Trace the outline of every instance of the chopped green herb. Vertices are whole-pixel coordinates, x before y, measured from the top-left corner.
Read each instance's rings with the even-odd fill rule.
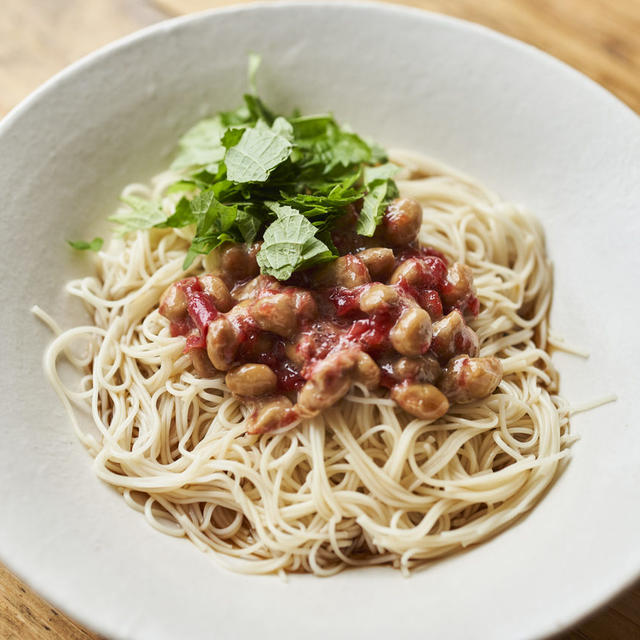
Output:
[[[182,180],[175,183],[166,189],[166,194],[178,193],[191,192],[196,191],[198,187],[194,180]]]
[[[260,62],[259,56],[251,55],[249,59],[249,93],[244,96],[244,104],[235,110],[222,112],[195,125],[180,140],[177,155],[171,168],[179,173],[179,179],[165,191],[165,195],[182,194],[172,214],[167,216],[160,204],[135,197],[124,198],[128,208],[109,218],[119,225],[117,231],[122,234],[138,229],[195,226],[195,234],[183,266],[188,268],[197,255],[208,253],[224,242],[263,242],[258,258],[262,271],[284,280],[295,271],[335,258],[337,254],[331,235],[341,217],[357,215],[357,233],[373,236],[389,203],[398,193],[394,180],[398,167],[388,162],[384,150],[341,125],[329,114],[284,117],[269,109],[257,95],[256,75]]]
[[[374,166],[366,166],[364,169],[364,180],[365,184],[370,184],[375,181],[380,180],[390,180],[397,174],[400,169],[397,165],[387,162],[387,163]]]
[[[370,237],[375,233],[375,229],[382,219],[384,211],[384,202],[387,191],[387,185],[386,181],[375,181],[370,186],[371,190],[365,195],[357,226],[357,231],[362,235]]]
[[[178,202],[172,215],[164,221],[155,226],[163,228],[165,227],[178,228],[184,227],[197,222],[197,218],[192,207],[192,202],[183,196]]]
[[[270,128],[263,120],[258,120],[255,127],[246,129],[238,142],[227,150],[225,161],[227,169],[227,176],[230,181],[241,183],[252,182],[263,182],[267,180],[274,169],[288,158],[291,152],[292,146],[290,139],[291,133],[291,125],[283,118],[278,118]]]
[[[178,170],[193,167],[203,168],[208,167],[211,172],[216,172],[218,164],[224,159],[225,149],[221,142],[222,137],[226,129],[219,117],[203,120],[190,129],[179,141],[179,151],[170,168]]]
[[[245,127],[240,127],[236,128],[228,128],[225,132],[222,138],[222,145],[227,149],[236,146],[240,141],[245,131]]]
[[[239,229],[245,243],[251,243],[255,241],[263,222],[256,216],[251,213],[246,209],[239,209],[235,221]]]
[[[287,280],[295,270],[308,267],[331,260],[334,256],[329,248],[320,240],[316,237],[317,229],[299,212],[291,207],[283,206],[274,203],[270,206],[278,218],[268,226],[264,233],[264,240],[261,248],[257,255],[257,260],[262,272],[271,275],[280,280]]]
[[[165,221],[166,215],[162,210],[159,204],[136,196],[122,197],[123,202],[128,205],[128,209],[118,212],[110,217],[109,221],[117,223],[116,233],[120,236],[132,231],[149,228]]]
[[[196,234],[184,262],[183,268],[186,269],[191,265],[197,254],[207,254],[225,241],[238,242],[244,240],[229,232],[237,217],[237,205],[229,206],[223,204],[217,200],[212,189],[208,189],[197,196],[191,203],[191,209],[197,225]]]
[[[261,56],[252,52],[248,57],[248,83],[251,94],[257,95],[256,82],[257,73],[261,63]]]
[[[390,163],[374,166],[368,166],[364,168],[364,182],[368,191],[364,197],[362,206],[357,225],[357,232],[364,236],[373,236],[377,227],[381,222],[388,202],[393,198],[397,197],[398,193],[397,188],[392,179],[400,168]]]
[[[99,237],[95,237],[94,239],[89,242],[83,241],[75,241],[67,240],[68,244],[74,249],[83,251],[88,250],[96,252],[102,248],[103,244],[103,238]]]

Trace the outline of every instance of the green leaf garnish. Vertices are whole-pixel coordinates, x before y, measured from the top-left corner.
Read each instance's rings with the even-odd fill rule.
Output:
[[[387,162],[387,163],[375,166],[366,166],[363,171],[364,177],[364,181],[366,185],[378,180],[390,180],[397,174],[400,169],[397,165]]]
[[[178,228],[184,227],[197,222],[197,218],[192,208],[192,203],[184,197],[182,197],[177,204],[173,214],[164,221],[156,225],[158,227],[163,228],[167,227]]]
[[[283,118],[278,118],[270,128],[263,120],[258,120],[255,127],[246,129],[236,145],[228,149],[225,158],[225,164],[227,168],[227,176],[229,180],[240,183],[253,182],[263,182],[267,180],[274,169],[288,158],[291,152],[292,144],[287,136],[288,130],[283,123],[289,124]]]
[[[216,199],[213,189],[208,189],[197,196],[190,204],[192,214],[197,224],[196,233],[182,268],[187,269],[198,254],[207,254],[225,241],[241,241],[241,239],[229,232],[237,217],[237,205],[231,206],[224,205]]]
[[[217,171],[217,165],[224,159],[225,149],[220,140],[226,129],[222,124],[221,117],[217,117],[203,120],[190,129],[179,141],[179,151],[170,168],[177,170],[192,167],[211,167],[213,172]]]
[[[389,203],[398,193],[394,177],[399,168],[388,162],[383,149],[338,123],[331,114],[301,115],[297,112],[287,118],[269,109],[257,95],[256,76],[260,61],[259,56],[251,55],[248,62],[249,90],[239,108],[207,118],[189,129],[179,141],[178,152],[170,168],[179,173],[179,179],[163,193],[167,196],[177,194],[179,198],[171,215],[167,216],[160,204],[136,197],[123,198],[128,207],[109,218],[118,224],[117,232],[121,234],[152,227],[177,228],[193,226],[195,233],[184,263],[186,270],[198,255],[208,253],[224,242],[263,242],[258,258],[262,271],[281,279],[288,279],[293,272],[335,258],[338,254],[331,235],[347,216],[351,219],[357,214],[357,233],[372,237]]]
[[[362,235],[370,237],[374,235],[376,228],[381,221],[384,213],[384,204],[387,191],[387,185],[386,181],[375,181],[371,186],[371,190],[365,195],[362,208],[358,219],[357,232]]]
[[[257,73],[261,63],[261,56],[258,54],[250,53],[248,57],[248,83],[251,94],[257,95],[256,82]]]
[[[296,210],[291,207],[283,206],[273,203],[270,208],[276,213],[277,219],[267,227],[264,233],[264,240],[261,248],[257,255],[257,260],[262,272],[284,281],[289,278],[295,270],[308,267],[331,260],[334,256],[329,248],[320,240],[316,237],[317,229],[302,215]]]
[[[198,190],[198,186],[194,180],[181,180],[176,182],[167,188],[165,192],[166,194],[192,192]]]
[[[103,238],[99,237],[95,237],[90,242],[84,241],[75,241],[67,240],[68,244],[74,249],[83,251],[87,250],[97,252],[102,248],[103,244]]]
[[[117,224],[116,233],[119,235],[123,235],[129,232],[152,227],[165,221],[166,215],[157,203],[135,196],[121,197],[122,202],[129,206],[128,208],[118,212],[109,217],[108,220]]]
[[[387,163],[377,166],[368,166],[364,168],[364,182],[368,191],[364,197],[362,208],[359,215],[357,227],[357,233],[369,237],[373,236],[377,227],[381,222],[388,202],[398,195],[397,188],[392,179],[395,174],[399,171],[399,167],[391,163]]]
[[[259,231],[262,225],[262,221],[256,216],[252,214],[246,209],[239,209],[235,221],[239,229],[245,243],[253,243],[258,236]]]
[[[244,133],[246,129],[239,127],[235,127],[227,129],[222,137],[221,141],[226,150],[238,144]]]

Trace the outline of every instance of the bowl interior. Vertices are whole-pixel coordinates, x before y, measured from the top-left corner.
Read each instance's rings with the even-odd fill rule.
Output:
[[[470,629],[491,629],[492,637],[531,637],[559,630],[622,588],[639,573],[640,433],[635,388],[640,372],[634,356],[640,351],[640,339],[631,324],[640,314],[634,279],[640,271],[640,259],[634,245],[640,235],[640,121],[631,111],[584,77],[538,51],[474,25],[418,11],[375,5],[334,5],[259,4],[159,24],[96,53],[50,81],[0,123],[0,231],[6,273],[0,286],[6,304],[2,316],[3,445],[0,449],[0,480],[4,488],[0,548],[1,559],[52,601],[93,628],[116,637],[156,638],[173,637],[245,637],[260,629],[267,638],[284,633],[296,611],[296,629],[307,636],[408,634],[429,628],[432,637],[469,638]],[[311,112],[328,111],[386,145],[423,151],[477,177],[506,198],[526,204],[543,222],[557,277],[552,322],[555,331],[592,352],[588,360],[556,354],[563,395],[576,404],[616,392],[619,401],[573,418],[572,429],[580,436],[570,465],[534,511],[488,543],[437,562],[406,580],[389,569],[352,570],[327,580],[298,575],[285,583],[274,577],[246,577],[223,572],[187,542],[158,534],[93,475],[89,456],[75,439],[62,406],[44,378],[40,361],[51,334],[28,313],[38,303],[67,328],[85,316],[63,292],[65,280],[88,271],[90,262],[67,249],[66,238],[88,238],[107,229],[105,221],[125,183],[146,180],[168,164],[178,136],[202,115],[238,104],[245,87],[247,53],[261,52],[260,93],[277,107]]]

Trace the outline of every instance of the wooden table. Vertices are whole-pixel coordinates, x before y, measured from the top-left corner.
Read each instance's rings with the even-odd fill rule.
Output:
[[[640,0],[402,0],[408,4],[477,22],[539,47],[590,76],[640,113]],[[40,84],[63,67],[100,46],[144,26],[171,16],[234,3],[226,0],[67,0],[63,3],[40,0],[3,0],[0,23],[0,117]],[[5,640],[58,639],[65,640],[95,640],[98,636],[84,629],[44,601],[0,564],[0,639]],[[571,631],[562,635],[560,640],[628,640],[640,637],[640,582],[607,607]]]

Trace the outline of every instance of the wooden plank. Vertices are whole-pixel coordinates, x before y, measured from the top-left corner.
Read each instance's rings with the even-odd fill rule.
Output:
[[[70,63],[105,44],[166,17],[165,13],[146,0],[66,0],[62,3],[45,0],[2,0],[0,17],[0,117],[45,81]]]
[[[36,594],[27,586],[10,573],[4,566],[0,565],[0,637],[4,640],[99,640],[100,637],[91,633],[54,608]]]
[[[622,595],[612,604],[610,608],[616,611],[619,615],[623,616],[632,622],[639,631],[640,629],[640,581],[635,586]],[[638,633],[638,637],[640,637],[640,630]]]
[[[620,614],[615,605],[613,605],[580,625],[577,630],[585,637],[589,640],[629,640],[635,638],[640,638],[640,627],[631,620],[625,616]]]

